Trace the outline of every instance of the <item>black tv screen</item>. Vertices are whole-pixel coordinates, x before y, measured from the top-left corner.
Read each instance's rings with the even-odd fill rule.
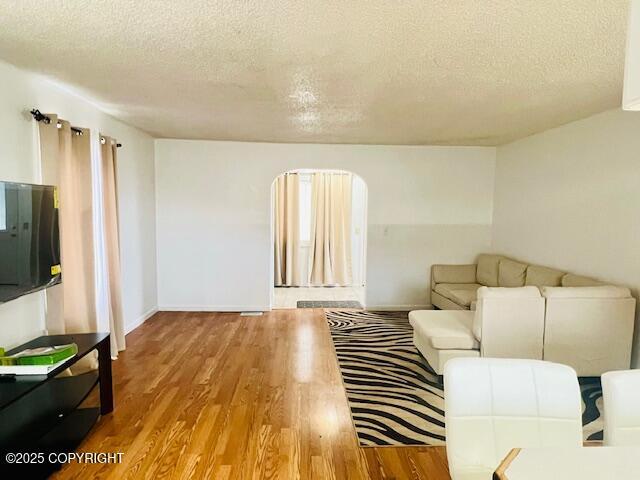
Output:
[[[0,304],[29,293],[61,283],[60,252],[57,190],[52,186],[0,182]]]

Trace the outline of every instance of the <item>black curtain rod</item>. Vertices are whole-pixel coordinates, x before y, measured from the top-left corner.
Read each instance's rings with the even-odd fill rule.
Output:
[[[42,114],[38,109],[32,109],[30,112],[34,119],[38,122],[42,122],[46,124],[51,124],[51,118],[46,115]],[[72,126],[70,126],[71,131],[79,135],[83,135],[83,130]],[[119,148],[123,145],[119,143],[115,145]]]
[[[42,122],[46,124],[50,124],[51,122],[51,118],[43,114],[37,109],[32,109],[30,112],[35,120],[38,122]],[[79,135],[83,135],[83,130],[72,126],[70,126],[71,131]]]
[[[30,112],[33,117],[37,122],[41,122],[41,121],[46,124],[50,124],[51,120],[50,117],[47,116],[43,114],[37,109],[32,109]]]

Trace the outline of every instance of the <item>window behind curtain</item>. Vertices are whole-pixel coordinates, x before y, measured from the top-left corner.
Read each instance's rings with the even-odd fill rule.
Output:
[[[312,202],[311,195],[311,174],[299,174],[299,197],[300,207],[299,211],[300,213],[299,232],[301,245],[309,244],[311,240],[311,206]]]

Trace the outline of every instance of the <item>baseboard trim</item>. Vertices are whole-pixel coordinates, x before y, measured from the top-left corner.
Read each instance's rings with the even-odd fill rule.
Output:
[[[147,320],[153,316],[153,315],[159,311],[158,307],[153,307],[137,319],[134,322],[134,323],[125,327],[125,335],[131,332],[143,324]]]
[[[271,311],[271,307],[263,305],[160,305],[156,311],[195,312],[230,312],[259,311],[266,312]],[[406,304],[394,305],[370,305],[366,304],[366,309],[372,311],[376,310],[381,311],[401,311],[424,310],[429,310],[433,309],[433,305],[429,304],[421,305],[410,305]]]
[[[424,310],[432,310],[434,306],[430,304],[422,305],[406,305],[408,304],[400,305],[372,305],[366,304],[366,310],[375,311],[401,311]]]
[[[262,311],[264,312],[272,310],[269,306],[261,305],[160,305],[158,308],[159,311],[176,311],[199,312],[232,312],[255,311]]]

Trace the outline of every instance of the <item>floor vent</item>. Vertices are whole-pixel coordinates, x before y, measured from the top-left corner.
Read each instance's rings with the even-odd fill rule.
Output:
[[[260,311],[246,311],[240,313],[240,316],[262,316],[264,312]]]

